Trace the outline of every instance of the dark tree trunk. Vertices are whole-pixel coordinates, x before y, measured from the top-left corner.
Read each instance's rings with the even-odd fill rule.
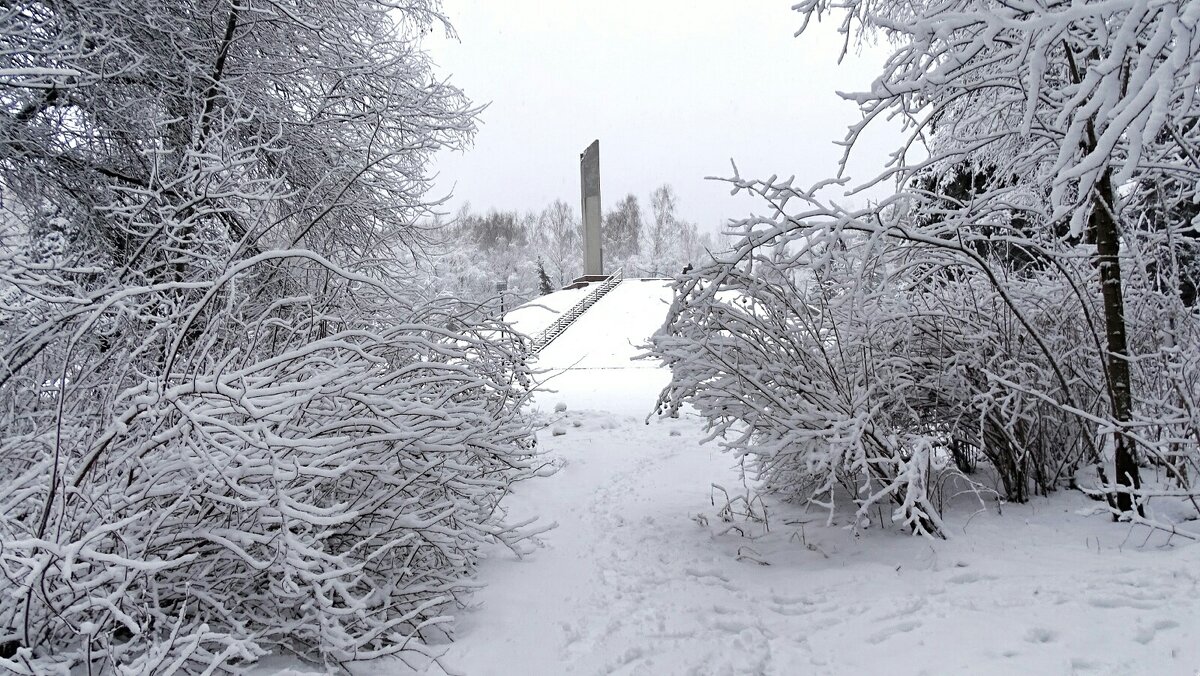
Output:
[[[1097,264],[1102,291],[1107,349],[1106,357],[1111,413],[1118,428],[1115,438],[1115,465],[1117,485],[1127,488],[1116,496],[1116,507],[1123,513],[1131,511],[1134,507],[1133,496],[1127,491],[1140,488],[1140,478],[1137,464],[1135,443],[1123,431],[1132,419],[1132,400],[1121,274],[1119,259],[1120,246],[1119,231],[1115,217],[1111,173],[1108,169],[1097,183],[1088,225],[1095,239]]]
[[[1134,496],[1128,491],[1140,488],[1140,477],[1136,460],[1136,445],[1124,432],[1132,419],[1132,399],[1120,263],[1120,234],[1114,208],[1115,203],[1111,169],[1106,169],[1093,189],[1087,232],[1096,244],[1096,259],[1102,292],[1106,342],[1105,366],[1112,418],[1118,428],[1114,438],[1117,485],[1127,489],[1116,496],[1115,505],[1119,512],[1126,513],[1134,508]],[[1078,84],[1083,81],[1075,53],[1065,39],[1063,44],[1073,83]],[[1084,153],[1093,153],[1097,146],[1097,136],[1093,120],[1089,120],[1086,127],[1087,135],[1083,142]],[[1099,59],[1099,52],[1093,47],[1090,58]],[[1099,476],[1104,481],[1103,470]]]

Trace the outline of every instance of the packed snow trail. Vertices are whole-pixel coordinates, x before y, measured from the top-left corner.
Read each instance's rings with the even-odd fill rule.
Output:
[[[1176,674],[1194,676],[1200,668],[1200,547],[1110,522],[1082,494],[1067,492],[1023,505],[973,505],[969,495],[946,513],[949,541],[929,541],[872,523],[858,538],[842,521],[826,527],[826,515],[768,500],[770,532],[759,523],[719,518],[726,494],[745,494],[734,460],[712,444],[700,446],[701,422],[692,416],[643,422],[666,375],[649,363],[628,361],[637,351],[623,331],[640,333],[662,316],[665,284],[624,282],[543,353],[556,392],[541,396],[539,445],[562,467],[556,475],[520,485],[507,502],[512,518],[539,516],[559,525],[541,538],[544,546],[523,560],[496,546],[480,569],[483,588],[457,619],[455,640],[426,672],[470,675],[668,674]],[[359,674],[397,674],[398,662],[383,660],[355,665]]]
[[[481,570],[486,587],[475,597],[478,607],[461,615],[457,635],[441,662],[449,674],[924,674],[963,673],[1196,674],[1200,651],[1200,548],[1141,545],[1146,533],[1077,512],[1093,505],[1075,493],[985,512],[952,514],[951,541],[932,542],[873,527],[858,539],[842,527],[824,528],[824,516],[778,507],[767,534],[758,523],[721,522],[711,501],[714,480],[731,492],[741,488],[729,457],[699,443],[699,424],[689,417],[646,424],[625,415],[569,411],[540,439],[564,465],[556,476],[523,486],[513,498],[513,517],[540,514],[556,520],[559,527],[543,537],[545,547],[522,561],[498,549]]]

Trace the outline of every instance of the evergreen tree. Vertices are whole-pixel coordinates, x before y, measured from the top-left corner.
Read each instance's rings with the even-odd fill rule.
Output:
[[[540,295],[546,295],[552,293],[555,289],[550,279],[545,270],[542,258],[539,256],[537,263],[537,271],[539,286],[539,291]]]

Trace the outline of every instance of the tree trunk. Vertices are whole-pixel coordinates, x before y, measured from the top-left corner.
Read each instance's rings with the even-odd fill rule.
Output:
[[[1118,428],[1114,440],[1117,484],[1130,490],[1140,488],[1140,477],[1137,464],[1135,443],[1125,433],[1124,428],[1132,421],[1132,400],[1121,273],[1119,260],[1120,236],[1114,208],[1115,203],[1111,169],[1106,168],[1094,187],[1087,232],[1095,239],[1096,259],[1102,292],[1106,340],[1106,353],[1105,357],[1111,414]],[[1074,51],[1065,39],[1063,45],[1073,83],[1080,84],[1082,79]],[[1097,136],[1093,120],[1088,120],[1083,147],[1085,154],[1094,152],[1097,146]],[[1116,496],[1116,507],[1122,514],[1134,509],[1134,498],[1127,490]],[[1099,58],[1099,52],[1093,47],[1092,58]],[[1137,506],[1138,514],[1143,515],[1142,507]]]
[[[1135,444],[1122,429],[1132,421],[1132,402],[1121,272],[1119,259],[1120,245],[1119,233],[1113,207],[1114,201],[1110,170],[1106,170],[1096,185],[1089,221],[1089,228],[1095,239],[1097,264],[1102,291],[1107,349],[1106,357],[1112,418],[1118,427],[1115,437],[1115,466],[1117,484],[1129,490],[1140,488],[1140,478],[1137,464]],[[1134,507],[1133,497],[1127,490],[1116,495],[1116,506],[1122,513],[1131,511]],[[1138,514],[1143,512],[1138,505]]]

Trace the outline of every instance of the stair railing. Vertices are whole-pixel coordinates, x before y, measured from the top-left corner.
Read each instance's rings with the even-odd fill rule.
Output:
[[[619,269],[602,282],[593,290],[534,338],[531,351],[535,354],[540,352],[565,331],[585,312],[620,283],[623,278],[623,269]]]

